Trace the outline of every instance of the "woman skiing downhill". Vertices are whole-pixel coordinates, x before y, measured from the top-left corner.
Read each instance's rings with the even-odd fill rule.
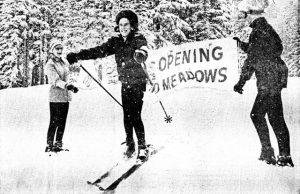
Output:
[[[64,150],[62,147],[63,145],[62,139],[64,134],[66,121],[69,107],[69,101],[71,101],[71,91],[77,94],[78,90],[74,85],[67,83],[68,79],[68,67],[64,62],[61,57],[63,49],[63,44],[57,40],[53,40],[50,45],[49,56],[48,60],[46,64],[46,74],[51,85],[49,92],[50,110],[50,121],[47,136],[47,143],[46,152],[52,152],[50,151],[58,152]],[[56,133],[56,140],[54,144],[54,139]]]
[[[93,48],[82,50],[77,53],[71,53],[67,55],[67,59],[71,65],[79,60],[86,60],[100,58],[115,54],[115,60],[117,64],[117,70],[119,78],[122,84],[121,93],[124,118],[124,125],[126,136],[126,149],[124,153],[127,157],[132,157],[135,152],[135,143],[133,137],[133,130],[134,128],[138,141],[138,159],[143,160],[147,158],[147,152],[145,140],[145,131],[141,116],[144,92],[146,89],[146,84],[147,78],[144,70],[141,64],[146,60],[147,56],[147,42],[145,38],[142,34],[137,33],[138,29],[138,17],[132,10],[123,10],[117,14],[115,31],[121,33],[117,36],[114,36],[108,39],[106,42],[99,46]]]
[[[290,154],[290,142],[289,131],[284,119],[281,92],[282,89],[287,87],[288,68],[280,56],[283,49],[282,43],[280,38],[276,32],[264,17],[259,17],[250,24],[252,31],[249,38],[249,43],[242,42],[239,38],[234,37],[238,42],[242,50],[243,50],[247,53],[247,57],[242,68],[240,79],[234,87],[234,91],[238,92],[242,94],[245,83],[255,73],[257,80],[257,87],[258,93],[253,106],[250,116],[257,131],[262,147],[259,159],[269,164],[277,164],[281,166],[294,166]],[[278,143],[279,151],[279,155],[276,162],[274,154],[274,150],[271,144],[269,132],[265,116],[267,113],[269,121],[274,131]]]

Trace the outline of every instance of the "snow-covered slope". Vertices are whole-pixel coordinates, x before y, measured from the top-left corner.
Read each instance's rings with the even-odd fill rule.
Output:
[[[244,94],[240,95],[236,93],[203,88],[195,88],[185,89],[161,99],[167,111],[173,118],[171,125],[164,122],[164,113],[159,104],[152,95],[146,95],[143,111],[143,116],[147,141],[157,146],[165,146],[162,150],[127,179],[122,182],[114,193],[163,193],[259,193],[300,193],[300,133],[299,129],[300,119],[300,78],[290,78],[288,88],[283,91],[283,99],[285,118],[290,131],[291,141],[291,149],[295,168],[283,168],[267,165],[257,160],[260,150],[259,140],[249,115],[256,93],[255,84],[253,80],[246,84]],[[117,104],[99,87],[89,90],[82,90],[74,95],[70,107],[64,139],[64,144],[70,151],[49,157],[44,151],[49,118],[48,90],[49,85],[26,88],[0,90],[0,193],[39,193],[100,193],[97,188],[86,184],[87,180],[93,181],[115,162],[121,153],[120,143],[125,139],[121,107]],[[120,85],[105,85],[110,92],[120,100]],[[273,132],[271,132],[273,145],[277,154],[278,150]]]

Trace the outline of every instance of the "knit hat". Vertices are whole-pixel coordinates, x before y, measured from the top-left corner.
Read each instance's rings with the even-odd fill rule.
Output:
[[[53,53],[53,49],[57,46],[59,46],[57,45],[63,46],[62,42],[59,40],[56,39],[52,40],[50,44],[50,48],[49,52],[52,53]]]
[[[123,10],[119,12],[116,17],[116,24],[119,25],[119,21],[123,18],[127,18],[129,20],[130,24],[134,29],[136,32],[138,29],[138,17],[133,11],[129,10]],[[117,29],[116,30],[117,32]]]
[[[243,0],[239,2],[237,7],[239,11],[248,13],[249,14],[254,14],[252,15],[261,14],[265,12],[265,11],[269,6],[269,2],[265,0]]]

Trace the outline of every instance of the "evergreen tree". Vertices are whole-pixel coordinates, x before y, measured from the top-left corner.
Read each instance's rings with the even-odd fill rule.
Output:
[[[229,0],[216,0],[212,1],[206,0],[202,0],[195,3],[196,6],[195,11],[190,21],[193,29],[192,39],[198,41],[210,39],[223,38],[231,34],[231,21],[230,23],[231,4]]]
[[[283,6],[285,7],[279,8],[286,11],[278,11],[281,13],[275,13],[280,15],[283,19],[278,25],[278,32],[281,38],[282,38],[284,49],[282,55],[283,60],[286,62],[289,68],[289,75],[292,76],[300,76],[300,39],[299,16],[299,9],[297,9],[297,1],[293,0]]]
[[[158,32],[157,37],[159,39],[164,40],[164,39],[174,44],[180,44],[188,41],[190,34],[192,30],[191,26],[186,22],[192,13],[193,5],[186,0],[182,0],[170,1],[164,0],[159,2],[159,3],[155,8],[153,14],[150,18],[153,18],[153,29],[151,30]]]
[[[33,40],[38,36],[34,30],[37,26],[46,25],[39,17],[40,13],[39,6],[30,0],[5,0],[3,4],[1,12],[0,31],[0,48],[1,52],[0,59],[0,75],[1,87],[28,86],[30,83],[30,76],[31,72],[29,70],[29,53],[31,52]]]

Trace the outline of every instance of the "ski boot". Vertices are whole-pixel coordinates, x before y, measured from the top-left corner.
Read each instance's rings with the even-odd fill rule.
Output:
[[[58,153],[56,152],[65,151],[70,151],[68,149],[64,149],[63,147],[63,143],[61,142],[55,142],[53,150],[53,152]]]
[[[145,147],[141,147],[143,148],[139,148],[137,159],[139,161],[143,162],[147,160],[148,158],[148,153],[149,155],[148,151],[149,152],[147,148]]]
[[[261,152],[261,156],[260,154],[259,160],[266,162],[268,164],[276,165],[276,159],[274,154],[274,150],[273,148],[269,146],[270,147],[262,147]]]
[[[124,156],[127,158],[130,158],[134,155],[135,151],[135,143],[133,142],[129,142],[131,143],[126,143],[126,147],[124,152]]]
[[[51,143],[47,145],[45,149],[45,152],[52,152],[54,148],[53,143],[52,145]]]
[[[294,167],[294,166],[291,156],[279,156],[281,155],[277,156],[278,160],[277,158],[277,165],[284,167],[284,166],[293,167]]]

